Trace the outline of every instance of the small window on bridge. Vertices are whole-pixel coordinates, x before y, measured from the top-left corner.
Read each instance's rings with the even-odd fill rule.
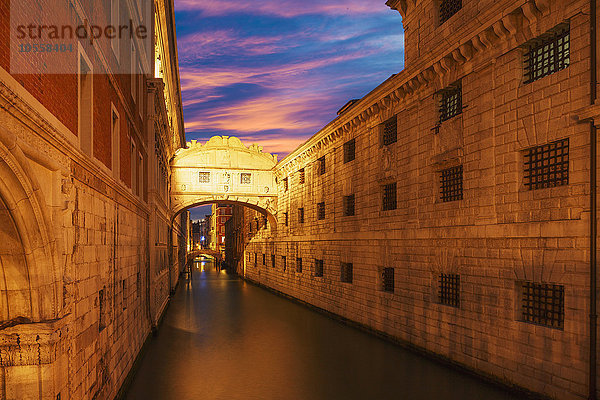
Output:
[[[251,173],[241,173],[240,183],[242,184],[246,184],[247,185],[251,184]]]
[[[341,268],[341,282],[346,283],[352,283],[353,281],[353,264],[351,263],[342,263]]]
[[[298,273],[302,273],[302,258],[297,258],[296,263],[296,272]]]
[[[315,272],[314,276],[317,277],[323,277],[323,274],[324,264],[323,260],[315,259]]]
[[[210,172],[199,172],[199,183],[210,183]]]

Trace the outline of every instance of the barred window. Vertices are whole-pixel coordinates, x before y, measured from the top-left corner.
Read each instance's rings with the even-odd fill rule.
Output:
[[[275,254],[271,255],[271,260],[272,268],[276,268],[276,266],[275,255],[273,255]]]
[[[446,121],[462,113],[462,88],[460,84],[456,84],[446,89],[441,92],[440,107],[439,111],[440,117],[440,122]]]
[[[386,292],[394,292],[395,285],[394,272],[394,268],[388,268],[383,268],[382,273],[382,290]]]
[[[286,256],[282,256],[282,260],[283,270],[285,272],[287,268],[286,260]]]
[[[320,220],[324,220],[325,218],[325,203],[323,202],[321,202],[317,204],[317,219]]]
[[[354,216],[355,214],[355,196],[356,195],[353,194],[346,196],[343,197],[343,215],[346,216]]]
[[[543,145],[530,148],[525,151],[524,157],[525,165],[524,184],[530,190],[566,185],[569,183],[569,139],[567,138]]]
[[[441,171],[440,176],[441,184],[440,189],[440,197],[443,202],[448,202],[463,199],[463,169],[462,164],[458,166],[452,167]]]
[[[537,80],[566,68],[570,65],[570,28],[568,24],[562,24],[551,31],[532,41],[525,56],[525,83],[530,83]]]
[[[455,307],[459,307],[460,303],[460,276],[457,274],[443,274],[443,272],[440,276],[438,299],[439,303]]]
[[[318,164],[318,174],[320,175],[324,175],[326,171],[326,169],[325,156],[322,156],[317,160]]]
[[[243,184],[251,184],[251,173],[241,173],[240,178],[240,183]]]
[[[315,271],[314,276],[317,277],[323,277],[324,264],[323,260],[315,259]]]
[[[288,214],[286,211],[284,214],[285,222],[285,226],[288,226],[289,225],[289,221]]]
[[[355,139],[352,139],[344,143],[343,149],[344,153],[344,163],[346,163],[354,160],[355,158]]]
[[[397,207],[396,182],[388,184],[383,186],[383,198],[382,205],[384,211],[391,210],[395,210]]]
[[[440,25],[445,22],[455,14],[462,8],[462,0],[441,0],[439,11],[440,15]]]
[[[284,178],[283,181],[284,187],[284,191],[288,191],[288,178]]]
[[[298,217],[299,223],[304,223],[304,208],[298,208]]]
[[[305,182],[305,169],[303,168],[299,170],[299,182],[300,184],[304,184]]]
[[[389,145],[397,141],[397,116],[395,116],[384,122],[383,127],[383,134],[382,141],[383,145]]]
[[[257,253],[254,253],[254,264],[257,264]]]
[[[210,183],[210,172],[199,172],[199,183]]]
[[[262,256],[262,264],[265,265],[266,265],[266,254],[263,253]]]
[[[341,266],[341,282],[346,283],[352,283],[353,281],[353,264],[351,263],[342,263]]]
[[[302,273],[302,258],[297,258],[296,263],[296,272],[298,273]]]
[[[528,322],[549,327],[562,329],[564,325],[564,286],[552,284],[543,284],[531,282],[522,282],[521,286],[522,321]]]

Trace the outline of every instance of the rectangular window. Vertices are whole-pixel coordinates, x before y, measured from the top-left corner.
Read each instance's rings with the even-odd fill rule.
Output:
[[[317,219],[320,220],[324,220],[325,218],[325,203],[323,202],[321,202],[317,204]]]
[[[344,143],[344,148],[343,146],[344,154],[344,163],[346,163],[354,160],[355,158],[355,139],[351,139],[351,140]]]
[[[126,281],[124,278],[121,283],[122,283],[122,307],[124,311],[127,307],[127,290]]]
[[[296,272],[298,273],[302,273],[302,258],[297,258],[296,263]]]
[[[273,255],[275,254],[271,255],[271,262],[273,270],[275,268],[276,268],[275,262],[276,263],[275,259],[275,255]]]
[[[386,292],[390,292],[393,293],[394,291],[395,285],[394,272],[394,268],[383,268],[382,273],[382,290]]]
[[[257,253],[254,253],[254,263],[256,266],[257,262]]]
[[[353,194],[346,196],[343,197],[343,215],[346,216],[354,216],[355,214],[355,196],[356,195]]]
[[[263,229],[267,229],[267,226],[268,220],[266,215],[263,215],[262,220],[262,222],[263,226],[262,224]]]
[[[462,113],[462,88],[460,84],[455,84],[441,92],[440,107],[439,106],[440,122],[448,120]]]
[[[304,184],[305,182],[305,169],[303,168],[299,170],[299,182],[300,184]]]
[[[525,151],[524,156],[525,165],[524,184],[530,190],[567,185],[569,182],[569,139],[567,138],[543,145],[530,148]]]
[[[199,183],[210,183],[210,172],[199,172]]]
[[[388,184],[383,186],[383,201],[382,207],[384,211],[391,210],[396,210],[397,206],[396,182]]]
[[[93,80],[92,65],[83,52],[79,54],[78,101],[78,134],[80,141],[80,147],[83,152],[89,156],[92,156],[93,140]]]
[[[241,173],[240,178],[240,183],[243,184],[247,185],[251,184],[251,173]]]
[[[283,270],[285,272],[287,268],[286,261],[286,256],[282,256],[282,260]]]
[[[317,277],[323,277],[324,264],[323,260],[315,259],[315,271],[314,276]]]
[[[119,171],[120,163],[120,118],[118,113],[114,107],[114,105],[111,105],[111,131],[112,147],[111,145],[112,153],[112,169],[113,175],[117,180],[120,175],[120,169]]]
[[[440,20],[440,25],[447,21],[451,17],[459,11],[462,7],[462,0],[442,0],[440,4],[439,12]]]
[[[265,265],[266,265],[266,254],[263,253],[262,256],[262,264]]]
[[[298,208],[298,217],[299,223],[304,223],[304,208]]]
[[[252,233],[252,222],[249,222],[249,233]]]
[[[570,66],[570,26],[567,24],[562,24],[551,31],[532,41],[525,56],[525,83],[530,83],[537,80],[566,68]]]
[[[342,263],[341,266],[341,282],[346,283],[352,283],[353,281],[353,264],[351,263]]]
[[[289,217],[287,212],[284,213],[285,222],[285,226],[288,226],[289,224]]]
[[[106,298],[105,293],[105,289],[101,289],[99,292],[98,300],[99,306],[99,331],[101,331],[106,327],[107,319]]]
[[[440,176],[440,197],[443,202],[449,202],[463,199],[463,169],[462,164],[458,166],[452,167],[441,171]]]
[[[283,181],[284,187],[284,191],[286,191],[287,193],[288,189],[288,178],[284,178]]]
[[[457,274],[445,274],[441,273],[439,280],[439,285],[438,300],[440,304],[448,305],[455,307],[459,307],[460,303],[460,276]]]
[[[324,175],[326,171],[326,169],[325,156],[322,156],[317,160],[318,164],[318,175]]]
[[[397,116],[395,116],[384,122],[383,127],[383,132],[382,141],[383,145],[389,145],[397,141]]]
[[[559,329],[564,328],[564,286],[552,284],[543,284],[531,282],[521,282],[521,304],[522,310],[521,315],[522,321]]]

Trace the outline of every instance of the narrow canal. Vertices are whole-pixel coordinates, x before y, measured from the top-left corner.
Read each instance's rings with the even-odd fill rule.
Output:
[[[211,262],[196,261],[192,280],[182,282],[168,310],[157,337],[152,341],[128,392],[127,399],[225,400],[234,399],[246,400],[255,399],[265,400],[400,399],[404,400],[461,399],[507,400],[519,398],[496,387],[405,350],[376,337],[339,323],[322,315],[227,274],[215,271]]]

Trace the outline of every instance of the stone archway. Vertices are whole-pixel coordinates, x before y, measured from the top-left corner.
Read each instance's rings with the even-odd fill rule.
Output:
[[[277,163],[277,156],[262,152],[262,147],[255,145],[247,147],[236,137],[216,136],[203,145],[194,141],[188,143],[187,149],[182,149],[177,152],[171,164],[172,175],[171,200],[173,215],[176,216],[184,210],[205,203],[222,202],[236,204],[241,204],[265,213],[272,228],[276,229],[277,191],[277,183],[273,169]]]
[[[0,140],[0,276],[4,281],[0,286],[0,323],[21,317],[21,321],[36,322],[50,321],[59,318],[62,307],[61,273],[56,252],[56,244],[52,234],[46,209],[39,184],[30,169],[29,162],[14,140]],[[0,139],[6,139],[3,134]]]

